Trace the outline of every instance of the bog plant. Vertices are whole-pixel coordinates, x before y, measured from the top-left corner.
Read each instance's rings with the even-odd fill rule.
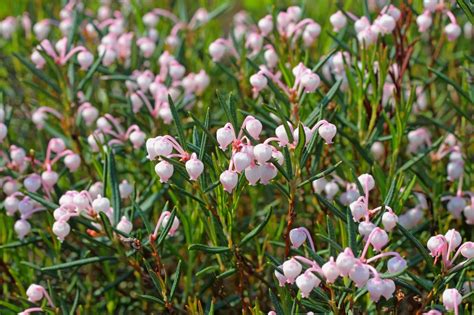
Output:
[[[166,313],[213,314],[382,314],[473,314],[474,264],[473,124],[472,8],[467,1],[424,1],[304,1],[283,5],[279,2],[239,11],[240,2],[213,3],[200,8],[192,1],[174,1],[162,6],[151,1],[46,1],[9,3],[1,8],[0,180],[1,186],[0,280],[2,314],[162,314]]]

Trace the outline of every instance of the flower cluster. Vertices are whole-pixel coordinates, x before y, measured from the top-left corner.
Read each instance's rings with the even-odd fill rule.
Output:
[[[376,302],[382,297],[390,299],[395,291],[395,283],[390,279],[382,278],[377,269],[369,264],[385,257],[393,256],[387,261],[387,267],[389,274],[395,274],[404,270],[407,265],[406,261],[396,252],[384,252],[370,258],[366,258],[369,246],[372,245],[374,250],[380,252],[383,247],[388,243],[388,238],[385,232],[379,228],[375,228],[368,237],[362,253],[360,257],[356,257],[351,249],[347,248],[337,256],[336,260],[332,256],[325,264],[321,266],[315,261],[302,256],[295,256],[285,262],[275,271],[275,275],[279,282],[280,286],[296,283],[296,286],[300,289],[302,298],[309,297],[312,290],[320,285],[322,278],[328,286],[336,282],[339,277],[349,277],[355,284],[359,288],[366,287],[370,294],[371,299]],[[315,251],[314,243],[309,232],[306,228],[301,227],[291,230],[290,235],[290,239],[294,248],[298,248],[308,239],[311,249]],[[304,264],[309,266],[302,274]]]
[[[169,159],[178,158],[181,162],[185,162],[185,167],[191,181],[193,181],[198,179],[204,169],[204,165],[202,161],[198,159],[197,154],[195,153],[190,154],[186,152],[174,137],[167,135],[163,136],[159,136],[154,138],[147,139],[146,144],[146,148],[148,153],[147,158],[152,161],[157,159],[161,160],[155,165],[155,171],[162,183],[166,183],[170,179],[174,172],[174,168],[173,164],[169,162]]]

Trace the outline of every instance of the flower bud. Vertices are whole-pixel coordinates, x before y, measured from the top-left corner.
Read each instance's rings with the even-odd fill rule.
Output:
[[[12,196],[9,196],[5,198],[4,203],[3,205],[6,211],[6,214],[9,216],[13,216],[14,214],[18,209],[19,201],[16,197]]]
[[[284,126],[282,124],[275,129],[275,132],[276,136],[279,140],[279,145],[282,146],[286,146],[289,142],[288,134],[287,133]],[[290,128],[290,133],[292,129],[292,127],[288,124]]]
[[[289,234],[290,241],[294,249],[295,248],[299,248],[306,240],[307,236],[303,229],[299,228],[295,228],[291,230]]]
[[[366,187],[368,191],[371,191],[375,186],[375,181],[372,175],[368,174],[363,174],[358,177],[358,180],[360,184],[364,189],[364,191]]]
[[[320,84],[320,79],[318,75],[314,73],[307,73],[302,76],[300,81],[302,86],[307,93],[314,92],[316,89]]]
[[[253,164],[255,165],[251,165],[245,169],[245,176],[251,186],[253,186],[260,180],[261,176],[261,169],[259,165]]]
[[[331,256],[329,261],[322,266],[322,270],[325,277],[327,283],[334,283],[340,274],[340,272],[335,261],[333,257]]]
[[[190,160],[189,160],[185,163],[185,167],[190,177],[190,180],[196,180],[201,174],[203,172],[204,166],[203,162],[200,161],[197,157],[196,153],[193,153],[191,156]]]
[[[360,235],[363,236],[364,240],[368,240],[367,239],[370,234],[376,227],[376,225],[369,221],[364,221],[359,224],[358,229]]]
[[[333,181],[326,183],[324,190],[326,194],[327,199],[332,200],[334,197],[339,191],[339,186]]]
[[[350,189],[340,195],[339,200],[344,206],[348,206],[359,198],[359,196],[360,196],[358,191],[354,189]]]
[[[393,32],[396,26],[396,22],[394,18],[391,16],[387,14],[383,14],[375,21],[376,25],[380,27],[382,34],[389,34]]]
[[[291,258],[283,263],[282,269],[284,274],[287,279],[287,283],[291,284],[295,282],[296,277],[300,275],[302,270],[302,266],[295,258]]]
[[[264,53],[264,58],[268,67],[270,68],[274,68],[278,63],[278,61],[279,59],[277,54],[273,48],[269,49],[266,49]]]
[[[269,145],[261,143],[261,144],[256,145],[253,149],[253,153],[255,157],[256,160],[261,164],[262,164],[268,161],[272,158],[272,147]]]
[[[386,298],[384,299],[388,300],[393,297],[394,291],[395,293],[396,287],[394,281],[390,279],[384,279],[383,282],[383,290],[382,295]]]
[[[277,168],[271,163],[265,163],[261,165],[260,166],[260,173],[261,177],[260,180],[261,184],[266,185],[275,177],[277,176],[278,172]]]
[[[375,251],[381,251],[381,250],[388,242],[389,241],[387,233],[384,230],[377,227],[377,229],[376,227],[372,233],[371,231],[370,242],[374,248]]]
[[[437,6],[439,2],[439,0],[423,0],[423,5],[425,9],[431,11],[431,12],[435,11]]]
[[[467,242],[462,245],[461,253],[462,255],[463,256],[468,259],[473,258],[474,258],[474,242]]]
[[[378,141],[372,144],[371,149],[370,149],[373,156],[376,160],[378,160],[382,159],[385,154],[385,149],[382,143]]]
[[[228,123],[223,127],[218,129],[216,135],[217,140],[219,144],[219,147],[223,150],[225,150],[229,144],[231,144],[235,139],[235,135],[232,127],[230,123]]]
[[[251,158],[249,155],[249,154],[242,152],[238,152],[233,155],[233,160],[235,168],[235,170],[239,173],[249,166],[251,163]]]
[[[447,210],[456,218],[460,218],[463,210],[466,206],[466,202],[464,198],[456,196],[450,199],[447,205]]]
[[[130,141],[135,149],[139,149],[145,142],[145,137],[146,137],[145,133],[139,130],[134,130],[136,131],[131,132],[129,136]]]
[[[217,40],[213,42],[212,42],[209,47],[209,53],[211,56],[213,61],[215,62],[219,62],[224,56],[226,52],[227,48],[221,41]]]
[[[358,222],[368,214],[368,211],[364,202],[360,199],[358,199],[350,204],[349,207],[351,211],[351,213],[355,222]]]
[[[132,194],[133,190],[133,186],[125,180],[123,180],[119,185],[120,198],[125,199],[127,198]]]
[[[53,233],[57,236],[57,239],[61,242],[63,242],[65,238],[70,232],[71,229],[69,224],[67,222],[63,221],[56,221],[53,225],[52,229]]]
[[[334,143],[332,141],[335,136],[337,132],[337,129],[335,125],[330,123],[326,123],[324,124],[318,128],[318,132],[321,137],[325,140],[326,144],[330,144]]]
[[[464,209],[463,211],[464,215],[466,218],[466,223],[471,225],[474,224],[474,206],[472,205],[467,205]]]
[[[63,140],[59,138],[52,138],[49,143],[49,146],[52,152],[56,153],[60,153],[64,151],[66,148],[66,146]]]
[[[444,236],[442,235],[438,235],[436,236],[430,237],[430,238],[427,243],[427,248],[430,250],[431,256],[435,257],[439,255],[442,252],[443,248],[447,248],[447,242]]]
[[[358,288],[365,286],[369,278],[370,274],[369,268],[364,264],[360,262],[357,262],[349,273],[349,276],[351,280],[355,283]]]
[[[81,159],[79,155],[77,154],[68,154],[64,159],[64,163],[68,169],[72,172],[76,171],[80,166],[81,162]]]
[[[426,32],[430,27],[432,24],[432,19],[431,15],[427,14],[421,14],[423,15],[419,15],[416,19],[416,22],[418,26],[418,31],[422,33]]]
[[[46,38],[49,32],[50,32],[50,28],[49,21],[47,20],[43,20],[38,22],[33,26],[33,31],[38,41],[41,41]]]
[[[312,290],[320,284],[321,280],[309,270],[306,271],[306,272],[296,278],[296,284],[299,289],[300,289],[302,298],[308,298]]]
[[[167,139],[163,137],[159,136],[159,137],[148,139],[146,142],[146,146],[148,154],[148,159],[153,160],[157,157],[161,155],[162,156],[166,156],[170,155],[173,150],[173,146],[171,142]]]
[[[355,258],[350,248],[346,248],[343,252],[339,254],[336,260],[336,264],[341,276],[347,276],[354,266],[357,260]]]
[[[41,177],[37,174],[32,174],[25,178],[26,179],[22,182],[25,187],[27,191],[31,192],[35,192],[40,189],[41,185]]]
[[[49,189],[51,188],[57,183],[59,176],[56,172],[52,171],[45,171],[41,174],[41,178],[43,183],[45,187]]]
[[[378,302],[385,290],[383,280],[377,277],[378,278],[372,278],[368,280],[367,285],[367,291],[368,289],[370,295],[370,299],[375,302]]]
[[[453,289],[447,289],[443,292],[442,299],[443,304],[445,308],[449,311],[451,311],[457,309],[459,305],[460,305],[462,300],[462,296],[461,295],[457,289],[451,288]]]
[[[180,64],[176,61],[172,61],[170,64],[169,73],[170,75],[173,80],[177,80],[181,79],[184,75],[186,70],[184,66]]]
[[[317,179],[312,182],[313,189],[317,194],[321,194],[324,190],[325,187],[328,182],[324,177],[322,178]]]
[[[461,161],[456,161],[448,163],[447,168],[448,180],[453,181],[457,180],[461,177],[464,172],[464,163]]]
[[[34,50],[30,57],[31,60],[35,65],[37,69],[42,69],[46,63],[46,61],[38,50]]]
[[[406,260],[401,257],[397,256],[390,258],[387,263],[387,266],[389,273],[396,273],[400,272],[406,268],[407,267],[407,263]]]
[[[82,110],[81,115],[84,120],[84,121],[87,126],[91,126],[98,117],[99,116],[99,112],[96,108],[91,105],[92,106],[88,106]]]
[[[220,181],[224,188],[224,190],[228,192],[228,193],[232,193],[233,190],[236,186],[238,182],[238,174],[232,171],[226,170],[220,176]]]
[[[458,248],[462,241],[462,238],[459,232],[458,233],[455,229],[451,229],[450,231],[449,229],[445,235],[446,242],[447,240],[448,244],[450,244],[451,249],[452,249]]]
[[[31,284],[28,288],[26,292],[29,301],[34,303],[38,302],[43,299],[45,289],[41,286],[36,284]]]
[[[362,17],[356,21],[354,25],[356,33],[359,33],[366,29],[370,27],[370,22],[367,18],[367,17],[364,16]]]
[[[157,24],[159,20],[159,17],[153,13],[151,12],[149,12],[145,14],[142,19],[144,24],[149,28],[154,28]]]
[[[179,219],[175,216],[174,220],[168,233],[169,236],[174,236],[177,231],[179,227],[180,223]],[[170,217],[170,215],[166,216],[164,216],[162,222],[162,227],[165,228],[168,224]]]
[[[333,27],[333,31],[336,32],[338,32],[345,27],[347,23],[347,18],[340,10],[330,16],[330,22]]]
[[[78,63],[80,64],[82,70],[87,70],[92,64],[94,60],[94,56],[88,51],[81,51],[77,56]]]
[[[382,223],[386,231],[389,232],[395,227],[398,221],[398,216],[391,212],[385,212],[382,217]]]
[[[247,131],[254,139],[258,140],[263,127],[262,128],[262,123],[257,119],[250,119],[246,122],[245,127]]]
[[[459,25],[455,23],[449,23],[444,29],[448,39],[448,41],[453,41],[457,39],[460,35],[461,33],[461,29]]]
[[[133,226],[132,222],[130,222],[126,216],[122,216],[121,220],[119,222],[116,227],[117,229],[118,230],[126,234],[130,234],[133,228]]]
[[[271,15],[268,15],[258,21],[258,26],[263,36],[266,36],[272,32],[273,28],[273,20]]]
[[[276,269],[275,268],[274,274],[277,279],[279,283],[280,287],[284,287],[287,281],[287,278]],[[284,266],[280,265],[279,268],[282,269],[282,267]]]
[[[268,82],[267,78],[263,74],[259,72],[260,73],[255,74],[250,77],[250,82],[253,88],[258,92],[265,88],[267,86]]]
[[[166,161],[161,161],[155,166],[155,170],[156,174],[160,177],[160,182],[164,183],[168,182],[169,178],[173,175],[174,169],[173,165]]]
[[[73,197],[72,201],[79,211],[86,210],[89,206],[89,199],[86,191],[81,191],[81,192],[77,194]]]
[[[22,219],[15,222],[14,229],[17,235],[20,240],[24,239],[25,236],[31,231],[31,227],[30,223],[26,220],[25,220]]]
[[[99,195],[96,199],[93,200],[92,205],[93,210],[98,213],[101,212],[105,212],[109,210],[110,206],[110,202],[108,198],[104,197],[103,197]]]

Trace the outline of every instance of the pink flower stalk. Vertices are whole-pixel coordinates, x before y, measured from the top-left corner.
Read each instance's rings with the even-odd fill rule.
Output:
[[[86,47],[80,46],[75,47],[68,52],[67,51],[67,39],[68,38],[64,37],[56,43],[55,48],[54,48],[49,40],[45,39],[40,44],[36,49],[44,52],[53,58],[54,62],[60,65],[65,65],[69,59],[73,57],[76,54],[87,51]],[[89,61],[90,56],[87,56],[87,62],[80,63],[83,68]]]

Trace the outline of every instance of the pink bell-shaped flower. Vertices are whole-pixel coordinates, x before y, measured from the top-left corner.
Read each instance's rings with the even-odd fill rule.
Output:
[[[191,157],[185,164],[186,171],[187,171],[190,177],[190,180],[195,180],[200,176],[204,169],[204,164],[197,157],[196,153],[192,153]]]

